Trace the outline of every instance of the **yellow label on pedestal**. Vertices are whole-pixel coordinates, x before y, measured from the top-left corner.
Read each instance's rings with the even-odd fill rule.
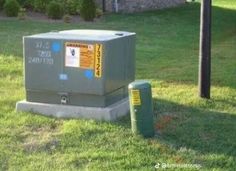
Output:
[[[132,105],[141,105],[140,91],[138,90],[131,90],[131,99]]]

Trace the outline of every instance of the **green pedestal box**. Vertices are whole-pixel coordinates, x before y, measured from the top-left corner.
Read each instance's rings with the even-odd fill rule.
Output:
[[[153,113],[153,107],[152,98],[151,85],[146,81],[145,81],[139,80],[141,81],[136,81],[129,84],[129,98],[130,104],[131,122],[132,132],[134,133],[143,135],[145,137],[153,137],[154,135]]]

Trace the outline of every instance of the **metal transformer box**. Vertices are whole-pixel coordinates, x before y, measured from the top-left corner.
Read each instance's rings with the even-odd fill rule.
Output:
[[[124,32],[120,31],[90,30],[68,30],[66,31],[52,32],[23,37],[24,47],[25,84],[26,92],[26,101],[33,102],[82,106],[99,107],[105,107],[114,103],[128,96],[128,84],[134,80],[135,72],[135,33]]]

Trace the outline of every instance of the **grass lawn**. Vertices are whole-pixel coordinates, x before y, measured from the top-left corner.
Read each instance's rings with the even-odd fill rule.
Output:
[[[236,170],[236,0],[214,0],[213,13],[213,21],[212,74],[212,100],[199,99],[197,86],[198,66],[199,18],[200,3],[190,3],[178,8],[165,10],[132,14],[105,15],[101,22],[93,23],[68,24],[25,21],[19,21],[15,19],[0,20],[0,170],[116,170],[154,170],[157,163],[178,164],[200,164],[202,170]],[[25,98],[23,82],[22,36],[53,30],[76,29],[81,28],[126,30],[137,33],[136,79],[147,79],[151,81],[153,88],[153,93],[156,121],[156,137],[151,139],[145,139],[139,136],[132,135],[130,128],[130,120],[129,115],[113,123],[78,119],[65,120],[50,118],[29,113],[15,113],[15,103]],[[172,166],[172,170],[181,170],[183,169]],[[195,170],[195,168],[186,168],[182,170]]]

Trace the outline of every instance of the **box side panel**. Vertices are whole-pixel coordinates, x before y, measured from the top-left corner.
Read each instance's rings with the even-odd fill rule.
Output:
[[[125,78],[126,82],[125,84],[127,85],[133,81],[135,80],[135,52],[136,36],[134,35],[127,37],[126,46],[126,56],[125,61],[126,59],[125,66]]]
[[[105,63],[106,67],[104,68],[105,70],[106,76],[105,85],[106,93],[108,93],[120,88],[124,86],[125,74],[124,75],[125,65],[125,54],[124,49],[125,45],[123,41],[121,41],[125,39],[114,39],[116,40],[108,41],[107,44],[107,54]]]
[[[106,66],[105,71],[106,75],[105,86],[107,94],[108,93],[122,87],[127,87],[129,83],[133,81],[134,80],[135,70],[135,40],[135,36],[133,35],[131,36],[123,37],[119,39],[117,39],[107,42],[107,46],[108,52],[106,58],[106,62],[105,60]]]

